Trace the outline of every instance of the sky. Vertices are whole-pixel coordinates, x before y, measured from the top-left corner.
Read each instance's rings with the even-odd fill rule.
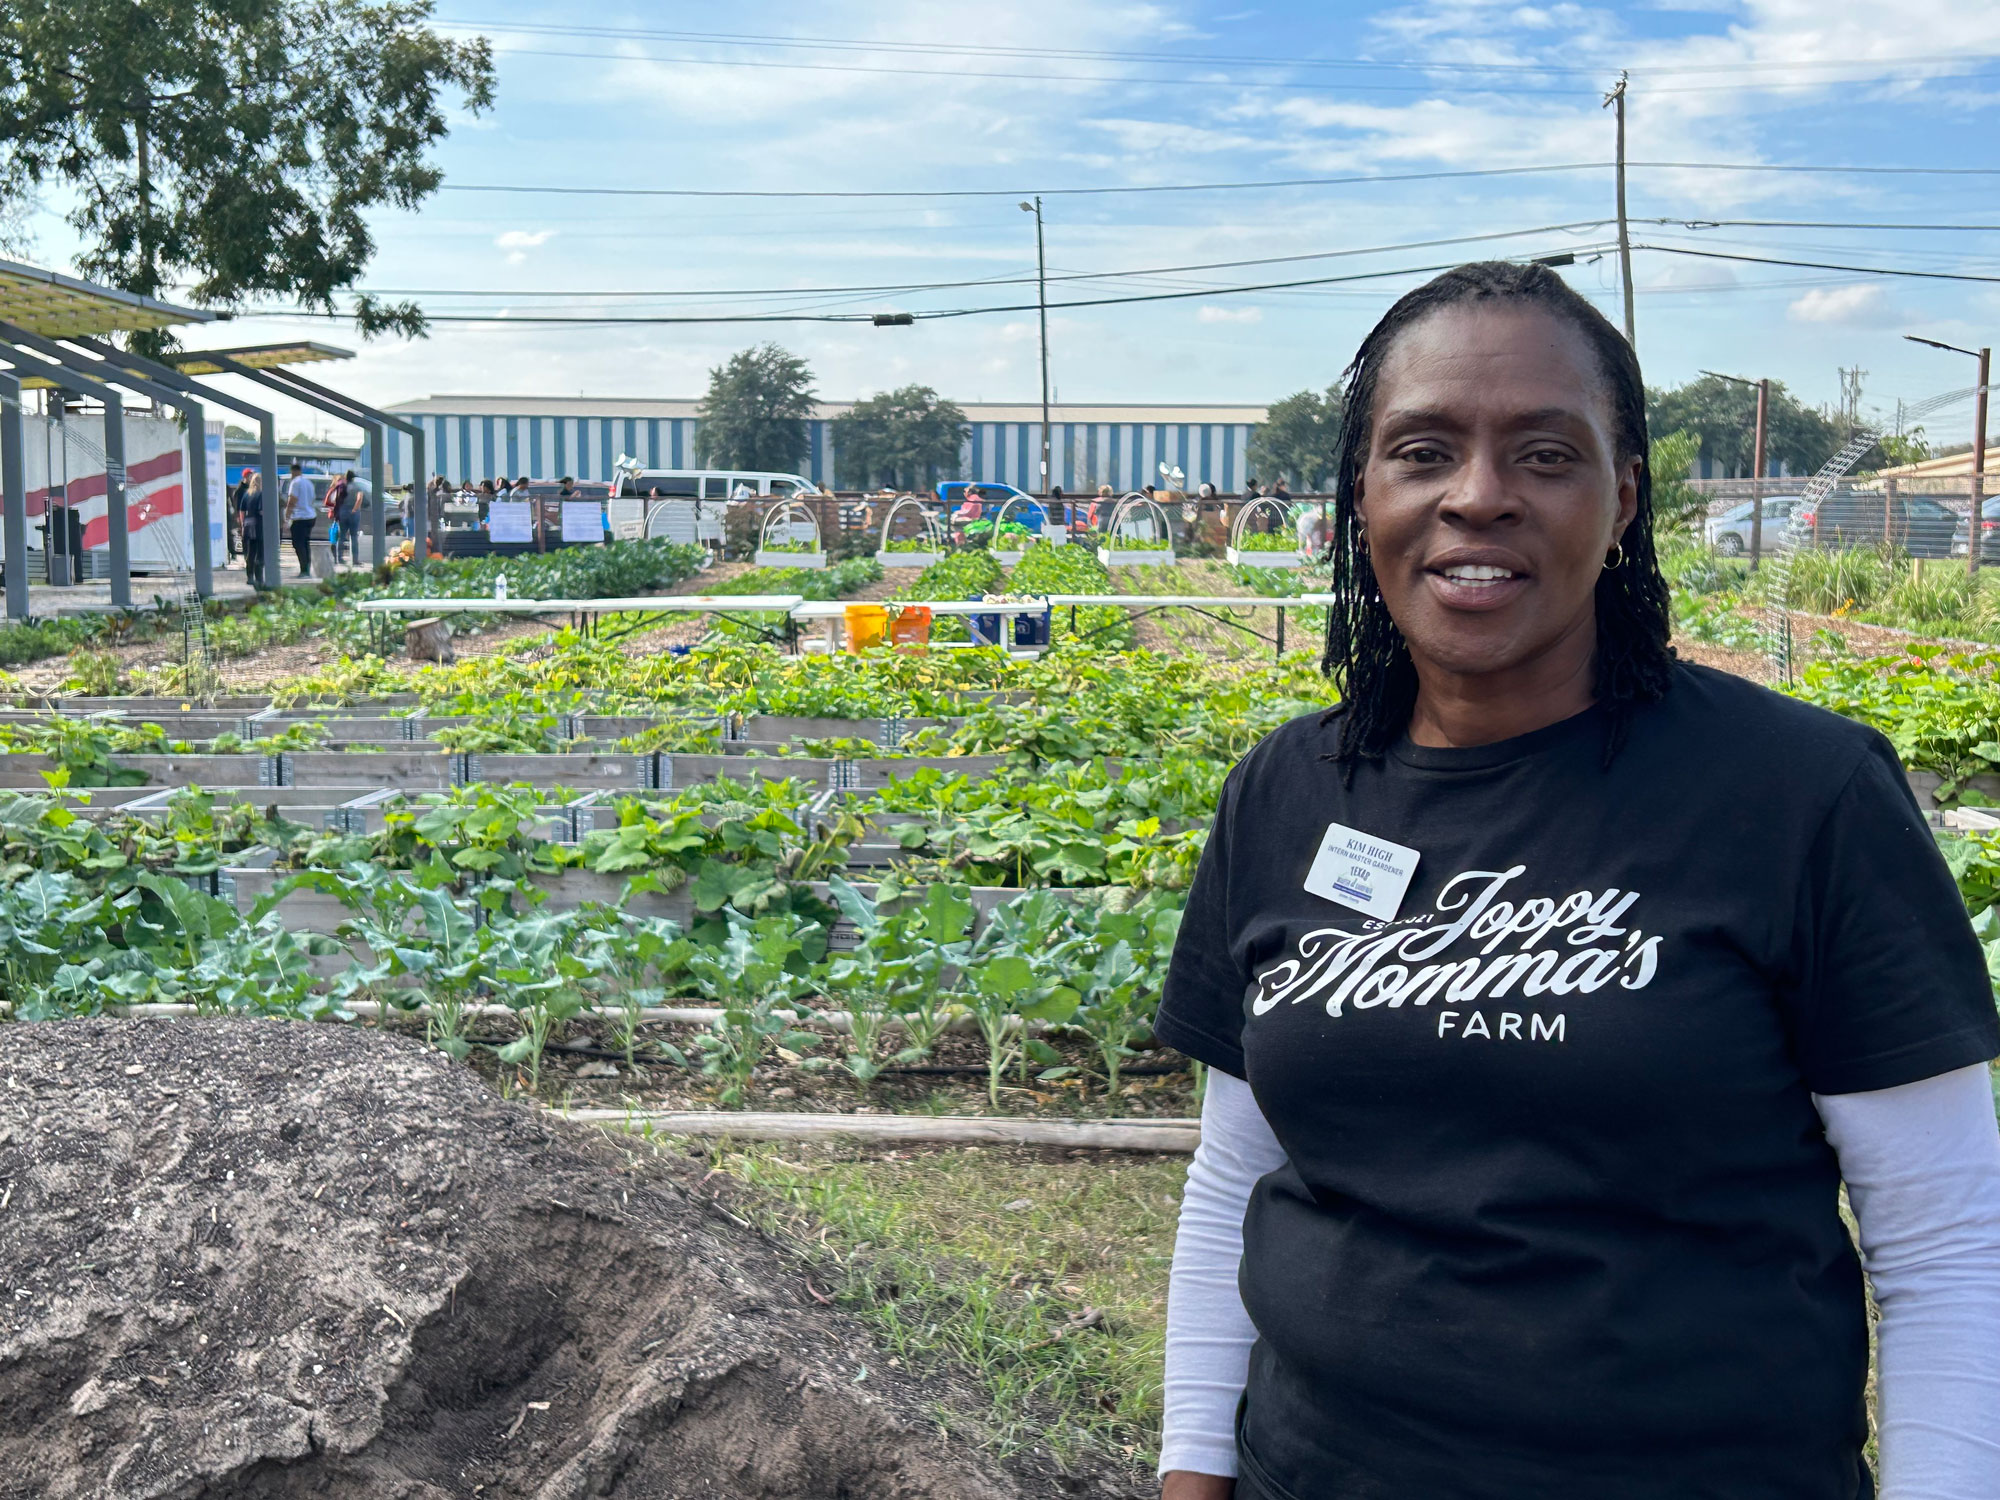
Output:
[[[437,24],[456,35],[486,35],[496,53],[496,103],[477,118],[458,111],[436,156],[447,185],[417,211],[374,214],[379,253],[363,284],[475,322],[436,321],[428,339],[362,341],[350,324],[263,311],[187,335],[196,347],[310,336],[357,352],[330,380],[379,405],[432,394],[694,397],[730,352],[770,338],[809,359],[821,397],[840,401],[920,381],[961,402],[1039,399],[1034,220],[1019,200],[1042,193],[1051,304],[1182,292],[1174,299],[1051,310],[1050,380],[1063,402],[1258,403],[1334,382],[1374,319],[1433,268],[1486,255],[1576,255],[1564,274],[1615,319],[1621,316],[1608,88],[1628,70],[1629,215],[1634,249],[1637,344],[1650,384],[1680,383],[1703,370],[1779,378],[1812,404],[1838,400],[1841,367],[1863,369],[1863,408],[1880,413],[1972,384],[1972,361],[1905,342],[1910,333],[1964,346],[2000,341],[2000,7],[1987,0],[1663,0],[1629,5],[1210,0],[840,0],[573,6],[438,0]],[[519,322],[529,316],[740,314],[915,312],[913,328],[839,322],[568,326]],[[1914,279],[1678,254],[1682,251],[1995,277],[1993,282]],[[62,267],[75,241],[57,213],[31,219],[37,261]],[[1969,437],[1970,401],[1929,420],[1934,440]],[[1360,180],[1178,191],[1075,191],[1304,180]],[[1271,281],[1366,275],[1337,285],[1231,292]],[[1933,169],[1812,172],[1645,163]],[[658,191],[906,196],[672,196]],[[1029,307],[942,319],[927,312]]]

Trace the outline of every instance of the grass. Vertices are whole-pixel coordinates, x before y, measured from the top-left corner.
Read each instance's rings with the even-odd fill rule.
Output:
[[[1158,1446],[1167,1279],[1186,1158],[1178,1156],[1053,1158],[1047,1153],[983,1147],[880,1149],[722,1142],[709,1146],[714,1167],[753,1189],[748,1208],[766,1230],[794,1245],[815,1269],[824,1293],[863,1320],[889,1355],[918,1372],[954,1368],[972,1375],[988,1408],[972,1437],[1001,1455],[1042,1444],[1066,1465],[1091,1450],[1133,1465],[1152,1463]],[[939,1412],[939,1420],[963,1432],[965,1414]]]

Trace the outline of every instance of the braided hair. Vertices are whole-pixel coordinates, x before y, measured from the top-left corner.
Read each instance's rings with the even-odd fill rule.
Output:
[[[1417,674],[1405,640],[1380,597],[1370,555],[1362,544],[1356,503],[1371,441],[1374,402],[1380,371],[1397,337],[1422,319],[1443,308],[1490,301],[1537,306],[1574,325],[1590,343],[1610,384],[1616,458],[1639,460],[1636,515],[1619,539],[1623,561],[1599,574],[1595,595],[1597,638],[1593,693],[1609,711],[1605,756],[1607,764],[1624,742],[1633,706],[1663,697],[1671,675],[1670,599],[1654,546],[1644,387],[1635,352],[1596,308],[1545,265],[1484,261],[1457,267],[1404,295],[1369,333],[1346,372],[1346,408],[1336,467],[1336,507],[1330,543],[1333,605],[1330,609],[1321,670],[1338,682],[1343,700],[1322,722],[1339,719],[1338,745],[1331,756],[1349,779],[1359,759],[1378,759],[1407,727],[1417,696]]]

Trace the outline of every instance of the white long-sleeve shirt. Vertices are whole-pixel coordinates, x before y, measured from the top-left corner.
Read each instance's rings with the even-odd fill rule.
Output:
[[[2000,1143],[1988,1070],[1983,1064],[1877,1092],[1814,1097],[1836,1155],[1860,1232],[1863,1260],[1879,1309],[1881,1500],[1996,1500],[2000,1495]],[[1211,1070],[1202,1118],[1202,1138],[1188,1175],[1171,1275],[1165,1370],[1165,1418],[1160,1470],[1235,1476],[1234,1418],[1256,1334],[1237,1289],[1245,1210],[1257,1180],[1282,1165],[1286,1156],[1245,1082]]]

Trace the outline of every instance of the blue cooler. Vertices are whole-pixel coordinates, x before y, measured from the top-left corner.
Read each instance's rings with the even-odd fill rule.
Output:
[[[976,614],[965,617],[971,642],[976,646],[998,646],[1002,644],[1002,615],[997,614]],[[967,596],[968,602],[979,602],[984,596]]]
[[[1046,647],[1050,644],[1052,624],[1052,609],[1046,609],[1039,615],[1018,615],[1014,617],[1014,643],[1016,647]]]

